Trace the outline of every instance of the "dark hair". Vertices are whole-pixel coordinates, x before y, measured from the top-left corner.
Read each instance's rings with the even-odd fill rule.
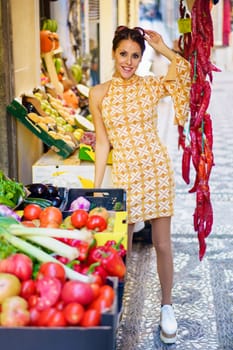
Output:
[[[123,40],[131,39],[133,41],[138,43],[140,47],[142,55],[145,49],[145,41],[144,37],[145,33],[143,29],[140,27],[135,27],[131,29],[126,26],[118,26],[116,29],[114,37],[112,43],[112,47],[113,51],[115,51],[119,45],[119,43]]]

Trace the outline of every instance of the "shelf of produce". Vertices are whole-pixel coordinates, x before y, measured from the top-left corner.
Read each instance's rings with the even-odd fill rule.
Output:
[[[89,188],[93,187],[94,173],[94,163],[85,161],[80,161],[77,150],[72,155],[65,159],[60,156],[51,150],[46,153],[40,158],[37,162],[33,164],[32,169],[32,179],[33,183],[50,183],[59,187],[74,188]],[[111,165],[107,165],[105,175],[103,182],[103,188],[112,188],[111,173]]]

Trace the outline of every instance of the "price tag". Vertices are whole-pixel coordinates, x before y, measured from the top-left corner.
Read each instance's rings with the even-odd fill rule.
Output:
[[[178,29],[181,34],[187,33],[191,32],[191,18],[183,18],[178,20]]]

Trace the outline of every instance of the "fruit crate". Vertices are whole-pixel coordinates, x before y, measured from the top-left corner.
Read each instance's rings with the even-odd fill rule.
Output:
[[[117,290],[118,286],[118,279],[113,277],[108,278],[108,283],[114,286],[115,292],[115,299],[113,305],[109,311],[103,313],[100,326],[94,327],[59,327],[55,328],[43,327],[16,327],[12,328],[8,327],[0,327],[1,349],[14,350],[20,346],[20,350],[51,350],[49,349],[63,350],[67,348],[78,350],[115,350],[115,344],[118,314],[118,294]]]
[[[122,238],[122,243],[127,250],[127,222],[126,199],[126,192],[122,189],[83,189],[79,189],[75,188],[68,190],[67,197],[65,204],[62,211],[64,219],[65,218],[73,213],[69,209],[71,202],[81,196],[87,199],[91,204],[90,209],[97,207],[102,207],[106,208],[109,212],[109,216],[114,216],[114,224],[113,231],[109,232],[105,231],[96,233],[95,236],[98,245],[102,245],[109,240],[116,240],[118,243]],[[101,195],[101,197],[95,196],[95,193]]]
[[[74,152],[75,148],[73,148],[61,139],[55,139],[39,126],[34,124],[27,116],[28,112],[26,108],[16,99],[14,99],[7,107],[7,111],[12,115],[18,119],[22,124],[32,132],[39,138],[50,148],[58,154],[64,158],[68,157]]]

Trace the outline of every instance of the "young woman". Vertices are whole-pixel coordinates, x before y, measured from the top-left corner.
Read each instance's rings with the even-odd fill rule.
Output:
[[[132,240],[135,223],[150,220],[152,228],[152,238],[157,258],[157,268],[162,291],[161,310],[161,340],[166,343],[175,343],[177,333],[177,324],[172,305],[173,265],[173,260],[170,234],[174,200],[174,185],[173,172],[167,150],[159,138],[157,128],[157,115],[156,108],[160,99],[168,95],[172,96],[175,110],[175,123],[183,125],[187,118],[189,110],[189,97],[190,85],[189,62],[168,48],[160,35],[156,32],[137,27],[132,29],[121,25],[116,29],[112,47],[112,55],[115,62],[115,72],[111,80],[95,86],[90,89],[89,102],[90,110],[93,117],[96,132],[95,175],[94,185],[96,189],[101,187],[110,146],[113,147],[112,179],[115,188],[125,188],[127,195],[128,227],[128,257],[132,249]],[[158,77],[149,76],[141,77],[135,74],[145,49],[145,39],[155,51],[167,58],[171,63],[166,76]]]

